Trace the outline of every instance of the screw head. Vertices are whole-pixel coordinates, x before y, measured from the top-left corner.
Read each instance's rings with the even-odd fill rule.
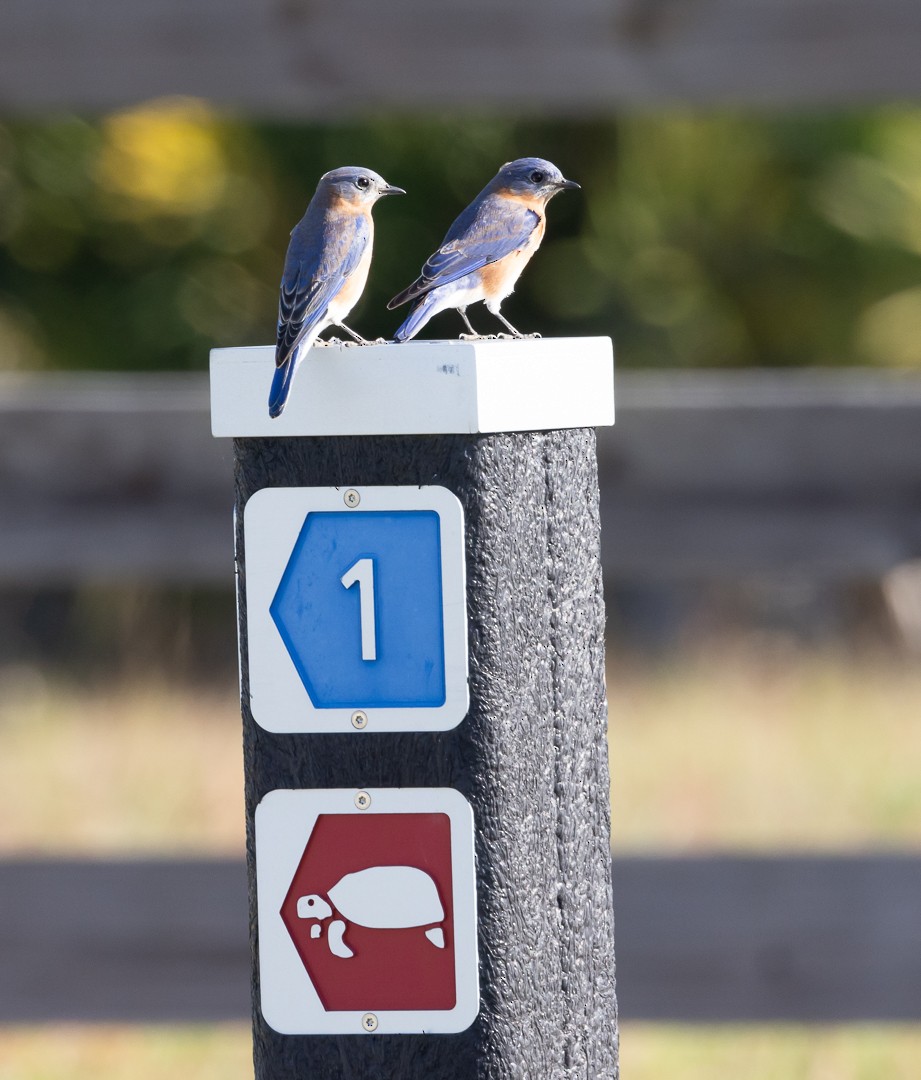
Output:
[[[371,1032],[375,1031],[379,1025],[378,1017],[374,1013],[368,1012],[363,1015],[361,1019],[361,1025],[363,1030]]]
[[[366,728],[369,722],[369,719],[367,713],[361,710],[356,710],[351,717],[351,723],[354,728],[358,730],[362,730]]]
[[[371,797],[367,792],[362,790],[357,792],[354,797],[354,804],[356,808],[363,811],[369,808],[371,804]]]
[[[353,488],[349,488],[344,492],[343,499],[346,506],[350,508],[355,508],[360,504],[361,498],[359,492]]]

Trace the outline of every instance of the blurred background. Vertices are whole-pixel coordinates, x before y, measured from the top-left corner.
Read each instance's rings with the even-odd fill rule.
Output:
[[[148,14],[104,3],[79,16],[61,4],[12,6],[0,15],[0,906],[0,1080],[183,1076],[188,1080],[250,1076],[244,894],[228,905],[227,940],[191,948],[203,985],[185,1004],[175,985],[187,947],[156,919],[118,927],[126,970],[119,972],[105,928],[81,922],[81,904],[111,917],[131,891],[117,871],[210,866],[238,888],[243,822],[230,514],[233,498],[230,447],[209,437],[206,367],[210,347],[272,343],[283,252],[322,171],[344,164],[368,165],[410,194],[378,206],[374,266],[353,325],[366,337],[390,336],[398,322],[385,302],[412,278],[458,212],[505,161],[528,153],[549,157],[584,189],[552,203],[546,241],[504,309],[515,325],[547,335],[611,335],[617,354],[618,425],[599,434],[623,1068],[635,1080],[744,1076],[748,1080],[900,1080],[917,1076],[921,1054],[921,111],[921,15],[899,2],[747,5],[618,2],[602,36],[589,0],[515,38],[525,8],[511,0],[433,21],[423,5],[402,0],[385,27],[358,0],[335,11],[264,2],[190,14],[158,0]],[[496,17],[509,49],[480,41],[471,27]],[[177,952],[176,969],[143,967],[144,951]],[[431,333],[454,337],[461,322],[446,312]]]

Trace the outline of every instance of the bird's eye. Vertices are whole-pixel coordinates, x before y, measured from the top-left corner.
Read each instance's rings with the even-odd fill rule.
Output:
[[[371,182],[369,178],[364,176],[359,176],[355,181],[356,186],[361,190],[365,190],[369,188]]]
[[[546,178],[546,174],[540,170],[535,170],[530,173],[529,179],[533,184],[542,184]]]

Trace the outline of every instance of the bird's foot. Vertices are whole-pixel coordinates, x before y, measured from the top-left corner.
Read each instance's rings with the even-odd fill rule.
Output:
[[[458,340],[469,341],[480,341],[495,340],[497,339],[497,335],[491,334],[465,334],[463,333],[458,335]],[[498,335],[500,337],[503,335]]]
[[[497,335],[498,339],[503,340],[533,340],[541,338],[541,334],[536,332],[527,334],[519,333],[503,333]]]

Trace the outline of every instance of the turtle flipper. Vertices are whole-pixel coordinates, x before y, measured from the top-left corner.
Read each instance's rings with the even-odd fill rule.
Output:
[[[433,943],[437,947],[441,949],[445,948],[445,941],[443,929],[440,927],[434,927],[425,931],[425,937]]]
[[[335,955],[344,958],[350,958],[354,956],[354,953],[344,941],[344,933],[347,925],[340,919],[335,919],[329,925],[327,934],[330,951]]]

